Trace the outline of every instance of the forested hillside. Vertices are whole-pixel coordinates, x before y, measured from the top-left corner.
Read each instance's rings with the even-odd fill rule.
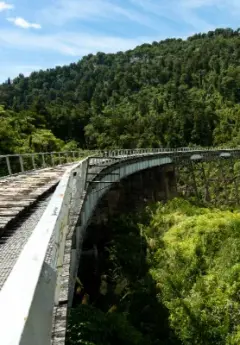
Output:
[[[240,145],[239,123],[240,115],[240,43],[239,30],[218,29],[204,34],[199,34],[185,40],[173,39],[145,44],[125,53],[88,55],[76,63],[66,66],[32,73],[27,79],[22,74],[12,81],[8,81],[0,86],[0,115],[1,119],[0,138],[0,152],[5,152],[56,149],[63,148],[66,142],[75,140],[81,148],[125,148],[169,146],[173,147],[193,144],[205,146],[220,145]],[[67,146],[74,147],[76,143],[72,142]]]

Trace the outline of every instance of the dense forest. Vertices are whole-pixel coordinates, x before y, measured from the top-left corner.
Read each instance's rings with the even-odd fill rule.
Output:
[[[240,273],[240,212],[235,210],[201,207],[179,198],[165,204],[159,203],[147,208],[145,212],[116,218],[110,225],[111,239],[104,248],[102,278],[99,293],[89,303],[83,300],[82,304],[76,306],[72,310],[69,325],[67,344],[100,345],[122,344],[131,345],[194,345],[239,345],[240,341],[240,300],[239,295]]]
[[[84,57],[78,62],[65,66],[32,73],[29,77],[19,76],[12,81],[10,79],[0,86],[0,115],[1,119],[0,138],[0,153],[7,153],[27,151],[56,150],[80,147],[85,148],[122,148],[199,145],[204,146],[228,145],[235,146],[240,144],[239,126],[240,112],[240,30],[218,29],[204,34],[197,34],[185,40],[179,39],[168,39],[164,41],[141,45],[130,51],[113,54],[100,53]]]

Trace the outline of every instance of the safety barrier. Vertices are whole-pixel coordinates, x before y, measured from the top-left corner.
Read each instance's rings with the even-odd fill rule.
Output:
[[[99,151],[89,151],[79,150],[77,151],[55,152],[26,153],[24,154],[0,155],[0,177],[6,177],[4,176],[14,175],[22,173],[26,173],[30,171],[42,169],[49,167],[53,167],[59,165],[61,165],[78,161],[82,158],[95,154]]]
[[[0,178],[8,176],[22,173],[26,173],[30,171],[46,168],[73,162],[78,161],[82,158],[86,157],[90,155],[96,155],[104,157],[118,157],[122,156],[150,154],[172,152],[206,151],[217,151],[221,148],[213,148],[215,149],[196,147],[184,147],[182,148],[163,148],[131,149],[119,149],[107,151],[103,150],[79,150],[75,151],[55,152],[26,153],[22,154],[0,155]],[[233,148],[228,150],[234,150]]]

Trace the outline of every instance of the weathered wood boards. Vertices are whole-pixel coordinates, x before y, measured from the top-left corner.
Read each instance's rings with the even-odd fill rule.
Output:
[[[35,203],[41,196],[47,192],[57,184],[64,173],[69,166],[69,163],[65,166],[60,166],[53,168],[49,168],[32,172],[27,174],[23,174],[15,176],[10,176],[0,180],[0,236],[8,225],[18,217],[27,209]]]

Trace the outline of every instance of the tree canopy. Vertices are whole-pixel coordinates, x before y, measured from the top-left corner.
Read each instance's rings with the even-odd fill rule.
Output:
[[[157,203],[147,208],[145,212],[129,215],[123,215],[111,221],[109,227],[111,234],[107,238],[101,264],[101,284],[98,294],[94,294],[88,305],[82,304],[76,306],[72,309],[68,327],[68,345],[85,344],[100,345],[104,344],[181,345],[239,345],[240,337],[239,317],[240,299],[239,295],[240,277],[240,214],[238,209],[224,209],[200,207],[179,197],[165,203]]]
[[[141,45],[124,53],[109,54],[99,53],[83,57],[79,62],[65,66],[32,73],[29,77],[19,76],[13,80],[0,85],[0,104],[5,107],[5,116],[0,113],[2,119],[0,148],[2,152],[15,150],[23,145],[17,140],[24,140],[36,129],[50,130],[54,136],[64,142],[74,140],[81,148],[124,148],[168,146],[173,147],[192,144],[205,146],[220,145],[239,145],[240,141],[239,131],[240,105],[240,69],[239,65],[240,51],[239,30],[225,29],[218,29],[204,34],[197,34],[185,40],[179,39],[168,39],[164,41]],[[12,124],[17,118],[17,125]]]

